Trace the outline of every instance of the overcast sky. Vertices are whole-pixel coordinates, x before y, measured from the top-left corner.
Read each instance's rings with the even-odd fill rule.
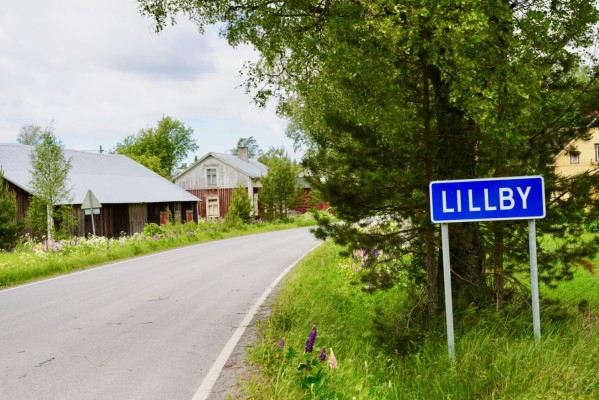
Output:
[[[200,35],[196,27],[184,20],[158,34],[154,33],[151,19],[140,16],[135,0],[0,0],[0,143],[16,143],[16,137],[23,124],[33,124],[45,127],[51,124],[67,148],[80,150],[111,149],[128,135],[137,133],[140,129],[154,126],[163,115],[172,116],[193,128],[200,148],[196,154],[200,156],[211,151],[224,152],[234,147],[240,137],[254,136],[261,147],[283,146],[291,152],[293,144],[284,134],[286,123],[275,115],[273,106],[265,110],[256,108],[242,86],[243,80],[239,73],[245,61],[257,58],[250,48],[232,48],[212,30]]]

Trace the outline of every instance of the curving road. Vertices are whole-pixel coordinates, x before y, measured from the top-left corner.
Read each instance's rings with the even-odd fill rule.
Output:
[[[304,227],[201,244],[142,257],[5,290],[0,292],[0,398],[8,400],[65,399],[158,400],[191,400],[219,354],[248,312],[277,276],[318,243]]]

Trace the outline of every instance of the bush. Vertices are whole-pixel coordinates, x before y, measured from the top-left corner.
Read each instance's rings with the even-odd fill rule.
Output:
[[[229,209],[227,215],[226,219],[230,226],[236,226],[238,221],[245,222],[249,222],[252,217],[251,215],[253,210],[252,203],[247,193],[247,189],[239,185],[234,191]]]
[[[155,223],[149,223],[144,226],[144,235],[149,236],[151,236],[160,235],[164,233],[164,229],[160,226]]]
[[[586,225],[586,229],[588,232],[595,233],[599,233],[599,219],[597,219],[591,222]]]

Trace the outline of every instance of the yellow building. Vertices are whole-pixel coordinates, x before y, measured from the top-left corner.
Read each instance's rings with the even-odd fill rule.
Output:
[[[599,167],[599,128],[594,128],[591,130],[592,136],[589,141],[584,141],[580,139],[575,139],[568,144],[555,158],[554,165],[556,173],[563,176],[571,176]]]

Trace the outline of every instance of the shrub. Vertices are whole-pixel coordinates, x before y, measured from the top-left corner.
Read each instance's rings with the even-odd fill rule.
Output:
[[[233,226],[237,225],[237,221],[246,222],[250,222],[252,215],[252,204],[251,200],[248,195],[247,189],[239,185],[234,191],[229,209],[227,215],[226,219],[229,224]],[[233,221],[235,222],[228,222]]]
[[[164,233],[164,229],[160,226],[155,223],[149,223],[144,226],[144,235],[148,236],[152,236],[159,235],[163,233]]]

